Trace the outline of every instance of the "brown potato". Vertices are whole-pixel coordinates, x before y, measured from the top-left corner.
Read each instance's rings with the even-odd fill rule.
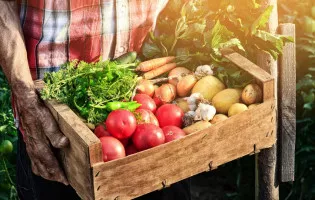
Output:
[[[260,103],[262,102],[262,98],[263,96],[261,88],[256,84],[248,84],[244,89],[242,93],[242,102],[248,105],[256,103]]]

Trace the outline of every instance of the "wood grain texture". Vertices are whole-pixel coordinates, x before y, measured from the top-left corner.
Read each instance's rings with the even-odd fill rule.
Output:
[[[271,99],[254,108],[232,117],[225,121],[214,125],[207,129],[187,136],[179,140],[150,149],[116,161],[94,164],[93,169],[95,199],[99,200],[116,199],[129,199],[134,198],[152,191],[161,189],[181,180],[202,172],[214,169],[218,166],[244,156],[258,151],[263,148],[269,148],[275,143],[276,139],[273,129],[275,121],[275,101]]]
[[[279,200],[279,186],[277,174],[277,143],[271,148],[262,150],[257,156],[258,170],[258,178],[259,188],[258,195],[259,199],[264,200]],[[278,68],[277,61],[272,58],[271,55],[261,51],[257,53],[257,65],[259,66],[271,75],[275,79],[274,90],[275,95],[275,99],[277,99],[277,94],[278,82],[277,84]],[[264,8],[269,6],[273,6],[273,10],[267,24],[266,30],[272,33],[276,33],[278,26],[278,17],[277,0],[262,0],[261,2]],[[273,129],[275,134],[277,132],[277,123],[275,123]],[[277,109],[277,100],[275,106]],[[274,120],[277,121],[277,119]]]
[[[288,43],[284,46],[283,55],[279,57],[279,75],[278,80],[279,84],[278,97],[278,103],[279,117],[278,126],[280,145],[279,149],[280,155],[280,181],[285,182],[294,181],[295,152],[296,130],[296,56],[295,43]],[[290,36],[295,38],[295,24],[280,24],[278,29],[279,34]]]
[[[60,160],[70,184],[76,191],[81,198],[86,199],[93,199],[93,181],[91,171],[91,165],[98,162],[102,162],[102,155],[101,144],[99,140],[90,130],[70,108],[66,105],[58,103],[55,101],[45,101],[46,106],[47,106],[53,115],[57,122],[61,131],[70,141],[70,145],[66,148],[59,151]],[[37,80],[36,85],[37,89],[43,88],[43,82]]]
[[[259,81],[265,83],[263,82],[268,82],[274,78],[268,73],[258,66],[243,56],[238,53],[231,51],[227,49],[225,49],[221,51],[223,55],[223,56],[229,60],[237,66],[250,74],[254,77]]]

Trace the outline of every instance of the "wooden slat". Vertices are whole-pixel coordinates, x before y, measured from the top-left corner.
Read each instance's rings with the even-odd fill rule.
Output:
[[[45,101],[46,106],[48,107],[59,125],[59,127],[63,134],[70,140],[70,144],[67,148],[60,150],[59,154],[61,158],[61,162],[71,186],[74,188],[81,198],[86,199],[94,199],[93,188],[93,181],[91,171],[91,165],[98,162],[102,162],[102,155],[101,144],[99,140],[80,119],[69,107],[63,104],[60,104],[55,101]],[[43,81],[38,81],[35,84],[39,90],[43,85]]]
[[[221,123],[216,124],[205,130],[187,136],[183,139],[159,146],[127,157],[123,159],[105,163],[100,163],[93,166],[94,188],[97,200],[116,199],[130,199],[157,190],[181,180],[199,173],[213,169],[220,165],[268,147],[275,143],[275,133],[271,134],[275,120],[272,120],[275,116],[274,100],[272,99],[256,107],[231,118]]]
[[[295,150],[296,130],[296,58],[295,43],[289,43],[284,46],[283,55],[279,59],[279,76],[278,80],[279,84],[278,97],[279,121],[278,127],[280,143],[279,152],[280,150],[280,177],[282,182],[294,181]],[[295,24],[281,24],[279,27],[279,34],[295,37]]]
[[[258,198],[262,200],[275,200],[279,199],[279,186],[277,174],[277,143],[271,148],[262,150],[257,157],[258,168],[259,174],[258,172],[259,191],[257,191],[258,195],[256,199]],[[274,91],[275,99],[277,99],[277,80],[278,72],[277,61],[272,58],[272,56],[262,51],[257,53],[257,65],[259,66],[271,75],[274,79]],[[266,26],[266,31],[272,33],[276,33],[278,26],[278,17],[277,0],[264,0],[260,1],[264,8],[269,6],[273,6],[273,10]],[[275,134],[277,129],[277,123],[273,126]],[[277,109],[277,101],[276,104]]]
[[[230,49],[225,49],[221,50],[221,52],[226,59],[227,59],[233,63],[241,69],[247,72],[252,75],[255,79],[259,81],[263,88],[263,99],[266,100],[270,99],[274,99],[275,94],[274,93],[274,79],[271,75],[261,68],[243,56],[236,52]]]
[[[268,82],[274,78],[268,73],[258,66],[243,56],[236,52],[232,51],[229,49],[224,49],[221,51],[224,57],[233,63],[237,66],[250,74],[254,77],[261,82]]]

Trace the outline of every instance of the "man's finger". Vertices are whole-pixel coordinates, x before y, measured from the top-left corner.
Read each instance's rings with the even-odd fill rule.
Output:
[[[42,128],[44,132],[49,139],[53,147],[58,148],[64,148],[68,146],[69,145],[69,141],[67,137],[66,137],[61,133],[55,120],[47,108],[46,107],[43,111],[43,113],[45,117],[41,118],[42,122]]]
[[[32,171],[35,175],[40,176],[38,169],[34,162],[32,160],[31,165]]]
[[[36,163],[37,168],[39,172],[40,176],[48,180],[53,180],[49,173],[48,172],[45,166],[40,162],[40,161]]]
[[[46,152],[44,154],[40,154],[40,155],[38,158],[41,163],[45,168],[45,170],[49,175],[51,180],[57,181],[66,184],[64,185],[68,185],[68,182],[63,171],[60,166],[56,158],[53,153],[49,147],[50,146],[45,146],[42,148],[42,152]]]

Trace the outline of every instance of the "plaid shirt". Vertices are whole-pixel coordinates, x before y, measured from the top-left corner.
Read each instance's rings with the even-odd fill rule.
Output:
[[[20,0],[18,3],[21,23],[24,34],[30,69],[33,79],[37,79],[42,78],[45,72],[57,71],[61,65],[70,60],[77,59],[89,62],[95,61],[102,55],[104,59],[116,57],[129,51],[139,51],[143,41],[150,30],[155,27],[156,20],[158,15],[165,6],[168,0]]]

